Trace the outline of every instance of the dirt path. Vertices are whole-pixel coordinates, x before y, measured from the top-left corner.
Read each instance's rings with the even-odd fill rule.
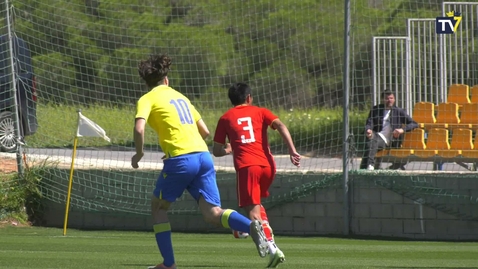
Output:
[[[10,173],[17,172],[17,166],[16,159],[15,159],[0,157],[0,173]]]

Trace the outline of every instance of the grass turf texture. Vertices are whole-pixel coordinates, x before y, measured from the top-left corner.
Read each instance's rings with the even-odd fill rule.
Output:
[[[317,150],[320,154],[334,154],[341,153],[343,122],[343,112],[341,108],[335,109],[271,109],[288,126],[297,148],[303,151]],[[33,147],[71,148],[76,131],[78,118],[77,111],[78,107],[61,105],[41,104],[37,108],[37,114],[40,127],[35,135],[26,137],[28,146]],[[116,106],[111,107],[96,105],[92,105],[88,107],[82,107],[82,114],[95,122],[103,128],[111,139],[113,145],[133,147],[133,141],[132,132],[134,123],[135,109],[133,105],[120,107]],[[221,115],[229,108],[215,109],[203,107],[199,103],[197,107],[212,134],[205,141],[211,146],[216,124]],[[357,134],[362,133],[368,111],[350,111],[350,118],[351,131]],[[270,131],[269,140],[271,147],[276,154],[287,150],[284,143],[277,132]],[[101,138],[80,139],[78,147],[103,147],[111,145]],[[156,135],[149,126],[146,128],[145,141],[146,148],[154,149],[158,144]]]
[[[30,227],[5,227],[0,229],[0,268],[16,269],[31,268],[59,269],[78,268],[143,268],[161,261],[152,233],[144,232],[94,231],[81,231],[69,229],[66,237],[62,236],[62,229]],[[387,241],[319,238],[279,237],[277,242],[286,255],[286,263],[279,267],[286,268],[444,268],[477,268],[478,243],[415,242],[405,241]],[[251,240],[238,240],[227,234],[189,234],[173,233],[173,240],[178,268],[264,268],[268,260],[259,258]]]

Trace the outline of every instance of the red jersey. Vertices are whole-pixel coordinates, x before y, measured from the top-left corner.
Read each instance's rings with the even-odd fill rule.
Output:
[[[278,117],[269,110],[265,108],[261,108],[256,106],[245,105],[243,106],[237,106],[229,110],[219,119],[214,138],[214,142],[221,144],[226,144],[226,137],[229,139],[233,152],[234,165],[236,170],[253,165],[275,167],[274,161],[268,144],[267,129]]]

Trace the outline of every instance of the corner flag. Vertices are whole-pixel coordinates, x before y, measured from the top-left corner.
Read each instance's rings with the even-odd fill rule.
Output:
[[[76,150],[78,141],[78,137],[100,137],[104,139],[109,142],[111,142],[110,138],[106,134],[105,130],[103,129],[97,124],[91,120],[81,114],[81,110],[78,110],[78,123],[73,145],[73,149],[71,166],[70,170],[69,183],[67,197],[65,213],[63,232],[63,235],[66,235],[70,203],[73,179],[74,166],[74,162],[76,154]]]
[[[110,137],[106,136],[106,132],[97,124],[88,118],[82,115],[80,111],[79,112],[79,118],[77,132],[77,137],[101,137],[106,140],[106,141],[111,142]]]

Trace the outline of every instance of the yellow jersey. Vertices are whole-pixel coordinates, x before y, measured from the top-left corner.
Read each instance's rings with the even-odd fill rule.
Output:
[[[186,154],[194,152],[201,152],[208,151],[208,147],[199,132],[196,122],[201,119],[200,115],[187,97],[170,87],[165,85],[161,85],[156,87],[141,97],[137,103],[136,114],[135,118],[143,118],[157,134],[159,139],[159,145],[167,157],[172,157]]]

